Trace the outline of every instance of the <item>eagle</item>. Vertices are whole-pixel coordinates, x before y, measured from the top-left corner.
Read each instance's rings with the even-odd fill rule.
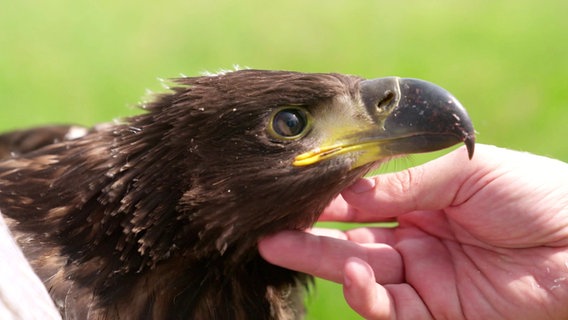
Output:
[[[408,154],[433,151],[465,142],[470,159],[473,154],[475,137],[472,123],[465,109],[447,90],[424,80],[394,77],[371,79],[335,73],[309,73],[247,69],[208,75],[173,79],[171,89],[142,105],[142,114],[87,129],[63,125],[8,132],[0,136],[0,211],[16,242],[49,294],[60,315],[66,319],[298,319],[304,316],[303,294],[311,284],[311,276],[273,265],[263,260],[257,251],[257,242],[263,237],[285,229],[304,229],[313,225],[327,204],[345,188],[385,161]]]

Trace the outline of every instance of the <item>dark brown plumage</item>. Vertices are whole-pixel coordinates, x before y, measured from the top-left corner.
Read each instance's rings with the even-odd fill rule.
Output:
[[[0,209],[30,263],[45,285],[63,316],[72,319],[287,319],[302,317],[303,312],[301,292],[309,283],[309,276],[268,264],[257,254],[256,243],[262,236],[284,229],[301,229],[311,226],[325,206],[345,187],[378,163],[398,154],[436,150],[464,140],[473,151],[473,129],[465,111],[454,101],[433,101],[423,82],[393,78],[379,81],[337,74],[309,74],[279,71],[242,70],[213,76],[177,79],[171,93],[161,95],[144,107],[146,113],[127,119],[121,124],[102,126],[77,138],[56,133],[32,148],[21,148],[15,143],[3,153],[12,155],[0,163]],[[307,121],[305,128],[294,132],[303,121]],[[0,142],[10,140],[7,134]]]
[[[85,135],[89,130],[78,126],[60,125],[58,126],[48,126],[22,130],[18,130],[3,134],[0,135],[0,160],[11,157],[15,157],[41,148],[45,146],[66,140],[70,140]]]

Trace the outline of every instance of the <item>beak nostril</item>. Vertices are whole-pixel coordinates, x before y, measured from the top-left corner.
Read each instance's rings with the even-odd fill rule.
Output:
[[[382,98],[377,102],[376,107],[377,111],[382,113],[390,109],[395,101],[396,100],[395,98],[396,96],[394,92],[390,90],[386,90]]]

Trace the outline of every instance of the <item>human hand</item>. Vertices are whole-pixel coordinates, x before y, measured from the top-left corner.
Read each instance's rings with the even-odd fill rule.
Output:
[[[472,161],[467,160],[466,150],[462,148],[424,165],[399,172],[361,180],[346,190],[325,211],[319,220],[359,222],[376,222],[397,219],[399,226],[395,228],[366,227],[347,231],[316,229],[308,231],[284,231],[264,239],[258,245],[263,257],[272,263],[343,284],[345,299],[356,312],[368,319],[497,319],[568,319],[568,164],[544,157],[478,144]]]

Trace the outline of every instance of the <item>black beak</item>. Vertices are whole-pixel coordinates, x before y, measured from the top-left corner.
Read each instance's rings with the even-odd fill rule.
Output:
[[[377,79],[365,80],[360,83],[361,98],[368,112],[380,128],[380,132],[373,138],[385,141],[382,145],[383,150],[393,155],[428,152],[443,149],[461,142],[465,143],[470,159],[473,155],[475,142],[475,132],[470,118],[460,102],[447,91],[439,86],[422,80],[392,77]]]

